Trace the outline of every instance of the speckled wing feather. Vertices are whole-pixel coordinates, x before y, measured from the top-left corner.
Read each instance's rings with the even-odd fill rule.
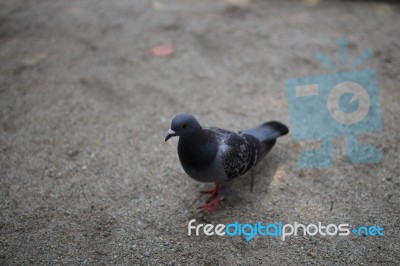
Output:
[[[250,135],[244,134],[232,134],[226,141],[230,149],[222,156],[223,160],[223,166],[228,177],[230,179],[240,176],[245,173],[257,164],[259,158],[260,150],[260,142],[254,137]]]
[[[207,128],[215,133],[216,133],[220,147],[227,147],[222,149],[221,157],[222,165],[226,174],[229,179],[232,179],[241,175],[245,173],[257,163],[260,157],[260,153],[261,149],[259,140],[252,136],[251,135],[234,132],[218,128]]]

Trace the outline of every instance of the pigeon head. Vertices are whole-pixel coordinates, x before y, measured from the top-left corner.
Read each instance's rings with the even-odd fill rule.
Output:
[[[179,114],[174,117],[171,123],[171,127],[168,131],[167,135],[165,138],[165,142],[172,137],[176,136],[180,136],[181,137],[190,135],[194,133],[198,130],[201,129],[201,126],[193,115],[185,113],[181,113],[183,114]]]

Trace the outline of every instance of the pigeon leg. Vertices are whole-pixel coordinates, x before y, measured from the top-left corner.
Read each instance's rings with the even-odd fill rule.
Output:
[[[200,207],[202,212],[207,212],[207,211],[211,212],[215,212],[216,209],[218,205],[223,199],[224,198],[220,195],[217,195],[216,198],[209,202],[208,202],[201,207]]]
[[[206,203],[210,202],[211,200],[212,199],[220,194],[222,185],[215,184],[215,185],[212,189],[202,190],[201,189],[201,193],[210,194],[207,199]]]
[[[212,189],[204,191],[203,193],[206,193],[210,194],[207,199],[206,203],[202,206],[200,208],[202,212],[207,212],[207,211],[211,212],[215,212],[216,209],[219,203],[223,200],[225,192],[225,187],[219,184],[215,184],[215,187]]]

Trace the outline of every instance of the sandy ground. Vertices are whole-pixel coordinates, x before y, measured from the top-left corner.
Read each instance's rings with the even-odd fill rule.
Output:
[[[32,1],[15,0],[0,2],[0,166],[0,265],[57,264],[67,265],[154,264],[252,265],[316,264],[320,265],[371,264],[399,265],[400,257],[400,177],[399,173],[400,51],[400,7],[389,2],[357,1],[210,1],[179,0],[173,1],[122,0],[118,1]],[[317,143],[296,142],[291,135],[282,138],[268,157],[254,172],[254,190],[250,191],[249,174],[235,182],[233,193],[214,214],[199,214],[196,209],[204,200],[197,191],[208,186],[191,180],[182,170],[176,152],[177,138],[165,144],[163,140],[173,115],[182,112],[194,113],[202,124],[237,130],[253,126],[273,118],[290,125],[285,79],[331,73],[313,58],[319,49],[331,58],[338,58],[337,42],[342,36],[349,40],[348,57],[354,61],[364,50],[373,49],[376,54],[361,67],[377,69],[383,129],[380,133],[364,134],[362,141],[377,146],[384,156],[378,165],[351,165],[346,162],[344,138],[334,138],[334,167],[324,170],[298,168],[297,161],[298,154]],[[187,223],[192,217],[203,223],[257,222],[348,223],[354,226],[378,224],[386,229],[384,237],[294,236],[284,241],[278,238],[259,237],[247,242],[243,237],[187,236]],[[155,59],[148,51],[162,42],[176,47],[175,56]]]

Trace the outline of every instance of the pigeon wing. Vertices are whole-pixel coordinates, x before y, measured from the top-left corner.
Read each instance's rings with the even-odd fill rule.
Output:
[[[229,180],[242,175],[255,165],[257,163],[260,150],[260,142],[254,137],[250,135],[234,133],[235,132],[224,133],[225,137],[220,140],[220,146],[222,151],[221,156],[223,168]]]

